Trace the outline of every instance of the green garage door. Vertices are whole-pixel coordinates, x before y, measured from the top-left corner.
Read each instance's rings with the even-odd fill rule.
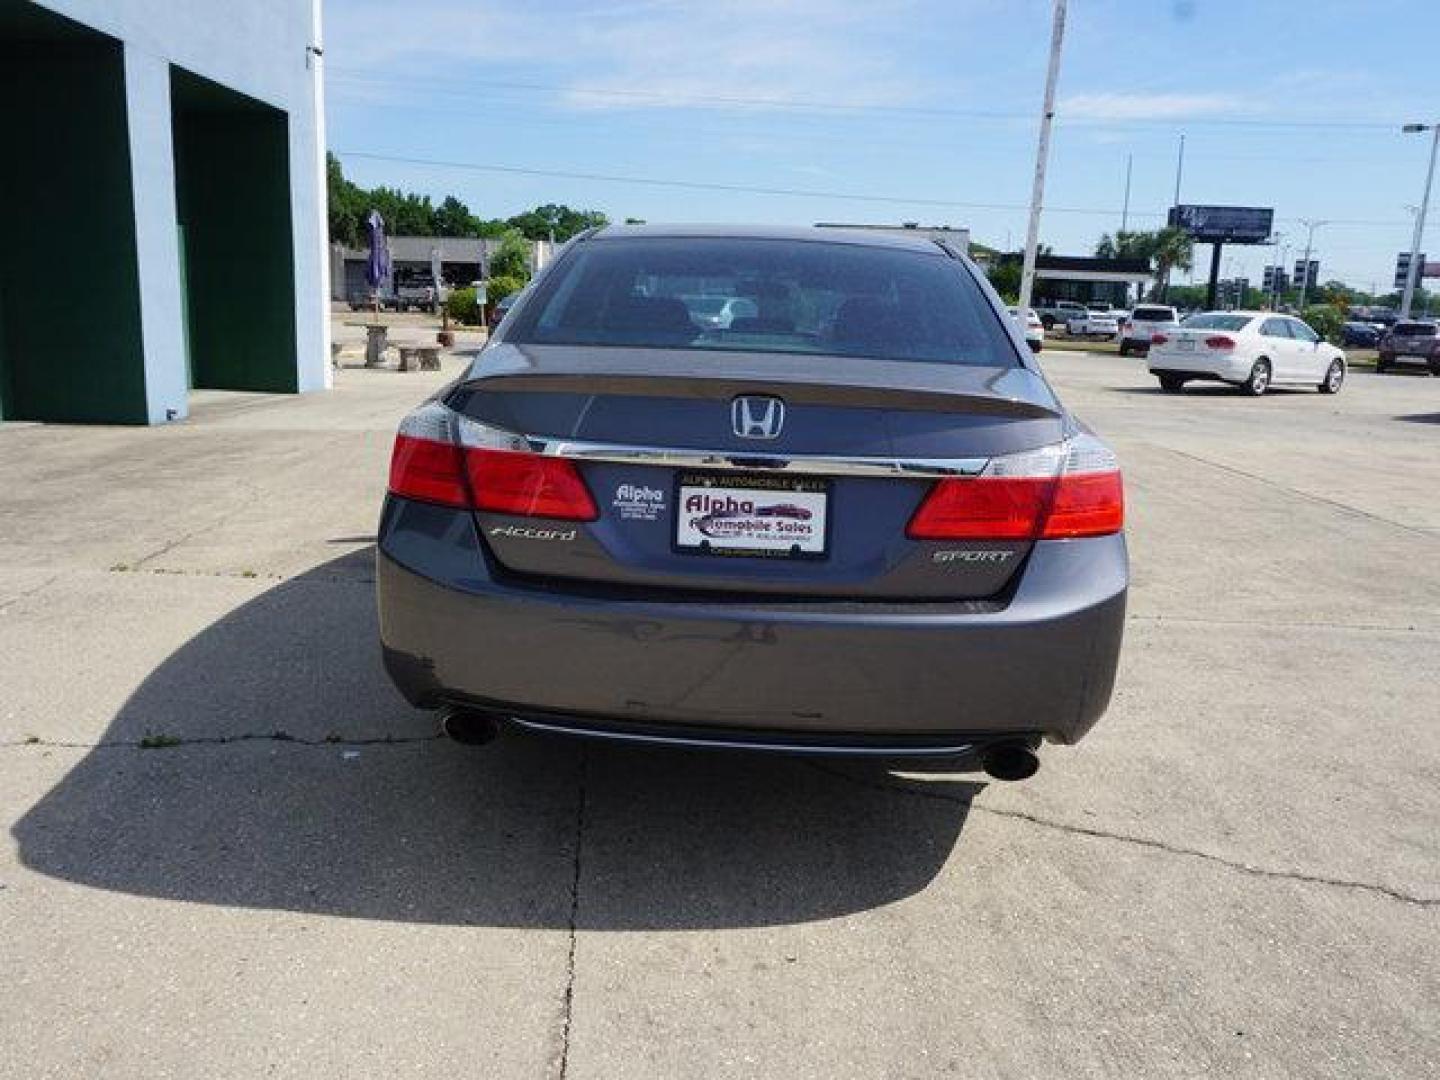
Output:
[[[0,128],[6,145],[0,153],[0,204],[7,208],[0,244],[0,418],[25,420],[144,423],[147,417],[122,47],[116,41],[18,0],[0,0]]]
[[[171,70],[177,203],[184,263],[182,274],[187,296],[189,365],[193,387],[281,392],[297,391],[295,296],[287,114],[177,68]]]

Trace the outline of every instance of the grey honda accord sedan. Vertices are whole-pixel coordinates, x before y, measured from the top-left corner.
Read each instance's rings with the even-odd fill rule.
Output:
[[[1062,406],[987,280],[961,251],[920,237],[827,230],[611,226],[577,237],[531,285],[466,372],[404,419],[395,442],[378,543],[378,599],[384,662],[411,704],[440,711],[445,730],[462,741],[485,742],[501,725],[636,742],[897,758],[934,757],[1010,780],[1033,774],[1040,742],[1075,743],[1106,709],[1120,650],[1128,576],[1121,478],[1113,452]]]

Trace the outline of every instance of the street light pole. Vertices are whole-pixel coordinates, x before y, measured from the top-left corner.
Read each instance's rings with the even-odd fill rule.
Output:
[[[1034,176],[1017,310],[1019,319],[1024,320],[1030,307],[1034,283],[1039,224],[1044,194],[1044,185],[1064,32],[1067,0],[1054,0],[1051,44],[1038,141]]]
[[[1185,134],[1179,135],[1177,166],[1175,183],[1174,202],[1172,205],[1180,205],[1181,182],[1183,170],[1185,143]]]
[[[1405,124],[1401,130],[1405,133],[1418,133],[1428,130],[1432,131],[1432,142],[1426,179],[1413,235],[1409,265],[1402,300],[1400,318],[1409,319],[1416,283],[1423,273],[1423,269],[1417,266],[1422,242],[1426,214],[1435,170],[1437,151],[1440,147],[1440,124],[1415,124]]]

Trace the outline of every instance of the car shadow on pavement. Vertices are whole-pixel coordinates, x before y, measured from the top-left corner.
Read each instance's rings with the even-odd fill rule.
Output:
[[[908,780],[877,767],[715,753],[644,750],[514,734],[478,750],[439,738],[430,715],[410,709],[390,687],[379,664],[374,609],[372,547],[280,583],[198,633],[143,679],[100,740],[13,828],[21,859],[32,870],[94,888],[197,903],[424,923],[585,929],[716,928],[797,923],[871,909],[922,891],[948,859],[980,785],[951,776]]]

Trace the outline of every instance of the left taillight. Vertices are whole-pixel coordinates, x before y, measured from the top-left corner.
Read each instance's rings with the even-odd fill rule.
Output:
[[[949,478],[936,482],[906,527],[909,538],[921,540],[1019,540],[1062,539],[1101,536],[1120,532],[1124,524],[1123,480],[1113,452],[1094,436],[1082,435],[1052,447],[992,459],[977,477]]]
[[[393,445],[388,490],[397,496],[449,506],[531,517],[586,521],[598,518],[596,505],[573,462],[530,452],[522,437],[475,422],[459,415],[436,401],[417,408],[402,421]]]

